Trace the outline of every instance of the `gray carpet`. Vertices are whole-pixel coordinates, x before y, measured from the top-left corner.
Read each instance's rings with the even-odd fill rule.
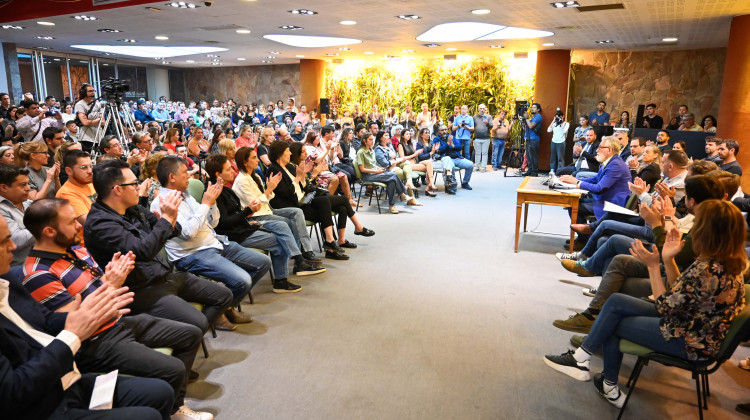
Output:
[[[243,310],[252,314],[256,322],[208,340],[210,359],[197,358],[196,366],[202,378],[188,388],[190,406],[215,413],[219,419],[613,419],[617,410],[597,395],[591,382],[579,382],[548,368],[542,361],[543,354],[565,352],[570,333],[552,327],[552,321],[587,307],[589,299],[581,294],[581,286],[596,286],[598,278],[580,278],[563,270],[553,254],[561,250],[565,236],[531,233],[522,234],[518,255],[513,253],[516,188],[522,178],[505,178],[499,172],[474,175],[472,191],[459,190],[457,196],[422,197],[425,207],[403,209],[401,215],[379,214],[373,205],[357,213],[364,225],[377,233],[373,238],[347,237],[359,244],[348,262],[326,261],[327,274],[290,279],[304,286],[300,294],[274,295],[266,278],[254,289],[255,305],[243,304]],[[695,387],[688,374],[653,363],[645,368],[625,418],[697,418]],[[735,363],[750,354],[744,347],[710,379],[711,393],[706,419],[743,418],[734,408],[737,403],[750,402],[750,373],[738,369]],[[531,206],[528,229],[565,234],[569,220],[562,208]],[[622,384],[630,373],[635,358],[626,357],[621,372]],[[601,371],[601,358],[592,358],[592,371]]]

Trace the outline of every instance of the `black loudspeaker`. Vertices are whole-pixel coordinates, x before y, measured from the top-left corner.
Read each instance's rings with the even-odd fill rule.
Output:
[[[329,114],[330,112],[330,100],[327,98],[320,98],[320,105],[319,109],[321,114]]]
[[[643,127],[644,120],[645,114],[645,110],[646,106],[642,104],[638,106],[638,108],[635,123],[635,127],[639,128]],[[631,119],[632,121],[632,116]]]

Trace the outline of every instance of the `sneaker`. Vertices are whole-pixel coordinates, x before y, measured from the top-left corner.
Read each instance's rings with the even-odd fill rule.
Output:
[[[597,288],[584,288],[583,287],[582,292],[585,296],[593,297],[595,296],[597,292]]]
[[[566,320],[555,320],[552,325],[563,330],[579,333],[588,334],[590,331],[594,323],[594,320],[591,320],[581,313],[577,313],[572,315]]]
[[[589,369],[589,361],[587,361],[580,363],[575,360],[572,349],[566,353],[559,355],[548,355],[544,356],[544,361],[548,366],[577,380],[582,381],[587,381],[591,379]]]
[[[395,206],[389,206],[389,212],[392,214],[398,214],[399,212],[396,208]]]
[[[212,420],[215,418],[211,413],[194,411],[187,406],[183,405],[171,416],[171,420]]]
[[[570,339],[570,345],[577,349],[577,348],[581,347],[582,344],[585,340],[587,336],[585,335],[572,335]]]
[[[568,259],[564,259],[560,261],[564,268],[569,271],[577,274],[583,277],[592,277],[596,275],[592,272],[588,271],[583,265],[583,261],[579,260],[576,261]]]
[[[301,286],[289,282],[285,279],[278,279],[273,281],[273,293],[294,293],[298,292],[302,289]]]
[[[610,403],[618,408],[622,408],[627,397],[627,395],[621,392],[618,386],[616,385],[608,392],[604,391],[604,380],[602,374],[596,374],[593,378],[593,383],[599,394],[603,397]]]
[[[746,370],[750,371],[750,358],[746,358],[748,359],[743,360],[738,363],[738,367],[744,370]]]
[[[473,188],[467,183],[463,183],[462,185],[462,189],[469,190],[473,190]]]
[[[300,276],[305,276],[318,274],[322,273],[326,271],[326,269],[321,267],[315,266],[306,262],[304,262],[295,265],[293,271],[295,275]]]
[[[568,253],[564,253],[560,252],[555,254],[556,258],[560,261],[565,260],[573,260],[577,261],[581,257],[581,253],[579,250],[578,252]]]

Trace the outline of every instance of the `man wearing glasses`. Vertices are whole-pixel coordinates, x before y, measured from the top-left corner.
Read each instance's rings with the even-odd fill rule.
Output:
[[[86,218],[97,195],[92,183],[93,179],[93,166],[90,157],[88,153],[80,150],[71,150],[64,155],[63,160],[65,170],[68,175],[68,179],[56,193],[56,198],[63,198],[69,201],[74,211],[76,220],[82,225],[85,223]],[[81,228],[81,246],[83,246],[83,233]]]
[[[85,151],[90,151],[95,141],[97,129],[101,122],[100,113],[101,105],[95,101],[96,96],[96,92],[93,86],[88,84],[83,84],[79,92],[80,100],[75,104],[74,109],[75,114],[81,124],[78,138],[81,143],[82,147]]]

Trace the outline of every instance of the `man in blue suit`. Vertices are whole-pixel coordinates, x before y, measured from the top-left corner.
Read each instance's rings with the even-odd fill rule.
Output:
[[[0,405],[3,409],[3,417],[15,419],[128,419],[169,419],[174,397],[173,389],[163,380],[150,378],[118,378],[113,397],[113,408],[109,410],[88,410],[96,376],[86,374],[81,375],[74,363],[74,356],[80,347],[82,341],[91,336],[105,321],[128,312],[125,308],[132,300],[132,293],[127,293],[127,289],[100,288],[88,296],[74,312],[58,313],[49,311],[28,294],[21,283],[19,273],[9,273],[14,245],[10,237],[10,231],[4,219],[0,217],[0,272],[7,273],[4,277],[12,280],[0,279]]]
[[[628,167],[619,155],[621,145],[618,139],[612,136],[603,138],[597,150],[596,160],[601,164],[596,176],[581,181],[570,175],[564,175],[559,178],[562,182],[576,184],[578,188],[589,191],[592,197],[588,198],[582,197],[579,206],[577,218],[573,223],[584,223],[587,216],[594,215],[598,219],[604,215],[603,205],[605,201],[624,206],[630,194],[628,186],[630,179],[630,172]]]

